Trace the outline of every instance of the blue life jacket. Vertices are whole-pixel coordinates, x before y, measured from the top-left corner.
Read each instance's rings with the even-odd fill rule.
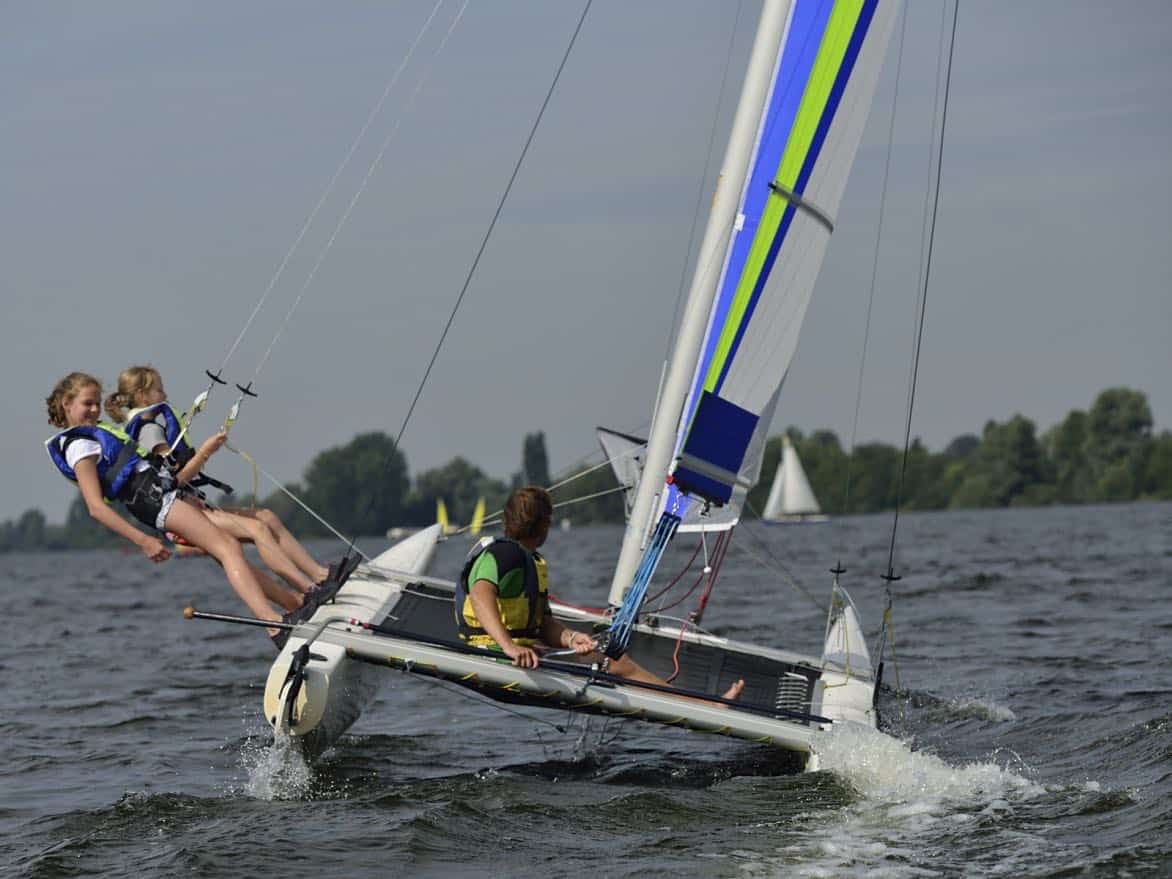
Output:
[[[137,442],[144,427],[148,422],[157,423],[161,415],[165,441],[172,450],[168,463],[176,473],[183,468],[195,455],[195,451],[186,440],[181,417],[166,400],[150,406],[132,410],[124,427],[128,435]],[[209,485],[228,494],[234,493],[232,487],[202,472],[188,483],[194,487]]]
[[[69,444],[78,439],[89,439],[98,443],[101,450],[97,463],[98,474],[103,496],[107,500],[115,500],[135,472],[137,465],[145,459],[136,445],[125,432],[109,424],[101,423],[95,425],[81,425],[64,430],[46,440],[45,445],[50,458],[63,476],[76,484],[77,480],[76,474],[67,462],[65,451]]]
[[[195,451],[186,441],[180,417],[166,400],[154,405],[132,410],[124,427],[127,434],[137,442],[144,426],[149,422],[158,422],[158,416],[162,416],[165,439],[169,447],[174,446],[171,454],[180,469],[194,456]]]

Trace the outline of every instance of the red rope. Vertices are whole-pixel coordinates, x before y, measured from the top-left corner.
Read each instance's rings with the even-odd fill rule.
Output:
[[[731,529],[719,537],[715,548],[710,572],[707,576],[708,584],[701,596],[696,610],[690,614],[687,622],[681,624],[679,633],[672,656],[673,666],[673,672],[665,679],[668,683],[672,683],[681,671],[679,660],[679,655],[682,645],[683,637],[689,625],[697,623],[701,618],[716,581],[731,539]],[[692,594],[705,576],[703,572],[687,593],[671,605],[660,609],[661,611],[679,604]]]
[[[676,577],[665,587],[658,592],[644,600],[644,606],[666,594],[672,588],[676,585],[679,581],[690,569],[699,553],[702,543],[697,543],[696,548],[688,562]]]

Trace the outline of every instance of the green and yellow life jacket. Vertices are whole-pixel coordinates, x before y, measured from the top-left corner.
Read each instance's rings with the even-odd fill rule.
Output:
[[[497,646],[480,624],[470,599],[471,577],[477,561],[494,547],[493,557],[496,562],[500,551],[506,563],[517,561],[517,557],[508,558],[514,551],[521,555],[521,566],[511,563],[498,584],[497,606],[501,620],[513,641],[520,646],[530,646],[538,639],[542,622],[548,606],[548,567],[543,557],[536,551],[530,552],[518,542],[507,538],[484,538],[469,553],[457,582],[454,605],[458,630],[461,638],[474,646]],[[520,585],[515,582],[516,578],[510,576],[519,566],[522,572]]]

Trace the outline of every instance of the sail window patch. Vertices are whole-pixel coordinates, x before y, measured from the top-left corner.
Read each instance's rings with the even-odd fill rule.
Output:
[[[728,503],[735,486],[751,487],[738,474],[757,425],[757,415],[708,391],[703,391],[682,451],[671,476],[672,483],[685,493],[700,497],[718,506]]]

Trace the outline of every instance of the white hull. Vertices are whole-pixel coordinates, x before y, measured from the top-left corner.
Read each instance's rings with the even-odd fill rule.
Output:
[[[787,524],[815,524],[824,523],[829,521],[829,516],[825,514],[795,514],[793,515],[783,515],[767,518],[761,518],[761,522],[768,524],[786,525]]]
[[[876,726],[873,708],[874,678],[857,617],[849,603],[830,631],[821,659],[695,633],[684,634],[683,671],[692,673],[691,660],[702,665],[712,684],[703,692],[716,694],[738,675],[748,679],[744,710],[604,678],[591,679],[588,668],[566,659],[535,670],[518,669],[503,657],[465,648],[456,641],[450,584],[428,578],[414,585],[383,554],[361,580],[363,592],[378,592],[382,613],[393,612],[385,632],[373,633],[351,622],[351,605],[341,603],[324,609],[296,633],[312,637],[314,629],[322,627],[310,649],[317,657],[306,667],[305,680],[290,712],[289,731],[312,756],[332,744],[359,714],[388,668],[452,681],[499,700],[562,709],[569,708],[731,736],[797,753],[804,761],[817,750],[817,737],[834,723],[846,721]],[[293,652],[305,639],[293,637],[273,668],[266,691],[266,716],[279,719],[289,689],[285,678]],[[639,661],[674,648],[680,629],[658,624],[638,626],[632,649]],[[554,614],[581,629],[605,619],[596,613],[553,602]]]
[[[318,609],[311,620],[293,633],[273,664],[267,679],[264,697],[264,714],[274,728],[281,724],[287,673],[296,652],[311,629],[339,616],[376,624],[383,622],[399,595],[382,576],[372,576],[371,567],[388,568],[410,574],[423,575],[431,563],[440,534],[439,525],[432,525],[396,544],[356,571],[341,589],[333,603]],[[301,733],[294,729],[306,754],[319,754],[334,743],[354,722],[373,698],[384,678],[384,673],[371,665],[349,659],[344,646],[319,637],[311,646],[311,656],[298,700],[302,718]]]

